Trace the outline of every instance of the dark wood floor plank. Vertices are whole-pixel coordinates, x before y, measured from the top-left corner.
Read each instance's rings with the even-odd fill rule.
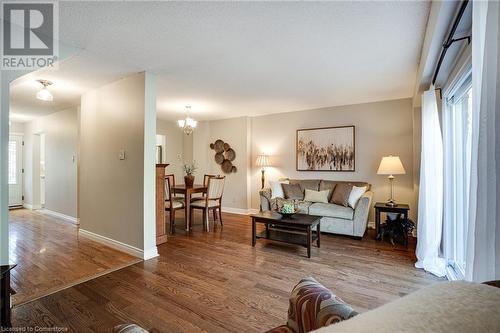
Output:
[[[286,322],[289,292],[302,277],[313,276],[360,312],[372,309],[439,280],[431,275],[415,268],[414,242],[407,248],[374,241],[371,232],[361,242],[348,237],[322,234],[322,249],[313,248],[312,257],[308,260],[302,247],[259,240],[255,248],[251,246],[251,229],[249,217],[241,215],[224,214],[224,228],[217,227],[215,231],[203,232],[200,215],[195,213],[194,231],[187,233],[183,230],[182,214],[178,214],[177,233],[159,248],[159,257],[130,266],[24,305],[14,308],[14,325],[29,326],[46,321],[65,324],[72,332],[109,332],[113,326],[122,323],[136,323],[153,332],[261,332]]]
[[[84,237],[79,236],[77,226],[68,221],[27,209],[9,211],[10,261],[18,265],[12,272],[11,284],[16,293],[12,298],[14,306],[48,294],[70,285],[120,267],[137,262],[137,258],[101,244]]]

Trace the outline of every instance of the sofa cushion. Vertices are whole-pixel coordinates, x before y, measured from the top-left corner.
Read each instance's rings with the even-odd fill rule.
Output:
[[[288,181],[284,180],[280,180],[278,181],[269,181],[269,183],[271,187],[271,199],[278,198],[284,198],[284,192],[283,194],[282,184],[288,184]]]
[[[270,206],[271,210],[276,211],[280,211],[283,206],[283,204],[288,203],[289,203],[293,204],[295,209],[298,213],[309,214],[309,207],[313,203],[300,200],[287,199],[279,198],[275,198],[270,200]]]
[[[309,208],[309,214],[318,216],[322,216],[352,220],[354,217],[354,211],[352,208],[330,203],[312,203]]]
[[[292,199],[303,200],[304,198],[304,194],[299,184],[282,184],[283,191],[286,199]]]
[[[309,209],[312,204],[313,204],[312,202],[304,201],[298,201],[296,204],[296,209],[298,213],[309,214]]]
[[[348,199],[349,206],[355,209],[358,202],[361,197],[366,191],[366,187],[362,186],[364,187],[353,186]]]
[[[349,204],[348,202],[351,191],[353,186],[349,184],[345,183],[339,183],[335,188],[331,198],[330,202],[334,204],[345,206],[347,207]]]
[[[305,201],[316,202],[328,203],[328,200],[329,190],[320,191],[316,191],[307,189],[305,191],[304,199]]]
[[[292,184],[299,184],[303,193],[305,190],[306,189],[318,191],[319,189],[319,184],[321,180],[316,180],[302,179],[304,180],[298,179],[289,179],[289,183]]]
[[[331,191],[330,194],[329,201],[331,201],[331,196],[337,184],[349,184],[355,186],[362,187],[366,187],[367,191],[370,190],[371,186],[370,184],[365,182],[351,181],[345,181],[325,180],[321,180],[319,185],[319,189],[320,191],[328,189]]]
[[[338,182],[336,181],[325,180],[321,180],[319,187],[319,188],[320,191],[327,190],[331,191],[329,192],[328,201],[330,201],[334,190]]]
[[[338,333],[367,332],[374,333],[397,332],[448,332],[459,333],[482,332],[500,332],[500,320],[498,304],[500,304],[500,290],[486,285],[461,281],[439,282],[420,289],[410,294],[390,302],[382,306],[340,323],[318,330],[317,333]]]

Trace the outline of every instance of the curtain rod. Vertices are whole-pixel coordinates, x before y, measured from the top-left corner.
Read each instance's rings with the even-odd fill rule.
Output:
[[[471,41],[471,35],[455,39],[453,37],[459,24],[462,17],[469,2],[469,0],[464,0],[462,3],[457,16],[454,21],[451,31],[450,31],[446,40],[443,44],[441,53],[438,62],[432,81],[433,86],[435,84],[438,74],[445,56],[449,47],[455,42],[467,39],[469,45]]]

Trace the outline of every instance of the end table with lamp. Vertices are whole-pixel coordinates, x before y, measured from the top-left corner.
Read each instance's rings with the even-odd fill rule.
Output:
[[[375,203],[375,215],[376,239],[379,239],[380,229],[380,217],[381,213],[391,213],[402,214],[405,222],[408,222],[408,217],[409,205],[396,203],[394,196],[394,175],[407,174],[399,156],[388,155],[390,156],[383,156],[376,174],[387,175],[390,182],[390,197],[386,203]],[[405,246],[407,246],[408,236],[406,233],[405,238]]]
[[[394,175],[404,174],[406,173],[403,165],[399,157],[400,156],[394,156],[391,155],[387,156],[383,156],[380,165],[378,169],[377,174],[382,175],[387,175],[390,182],[390,197],[387,202],[386,205],[390,207],[396,207],[397,204],[394,198]]]

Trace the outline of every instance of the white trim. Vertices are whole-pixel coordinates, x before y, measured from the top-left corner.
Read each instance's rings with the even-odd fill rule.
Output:
[[[115,240],[95,233],[86,230],[81,228],[80,227],[78,231],[80,235],[88,238],[113,248],[129,254],[138,257],[143,258],[144,251],[140,249],[135,247]]]
[[[23,203],[23,207],[30,210],[38,210],[42,208],[41,205],[33,205],[25,203]]]
[[[222,212],[229,213],[244,215],[248,215],[251,214],[256,213],[260,210],[256,209],[246,209],[238,208],[226,207],[222,207]]]
[[[144,260],[148,260],[153,258],[159,256],[159,254],[157,250],[157,248],[156,246],[154,247],[144,251],[143,254],[143,258]]]
[[[129,254],[142,259],[146,260],[145,257],[149,259],[158,255],[157,251],[149,249],[145,252],[138,248],[107,237],[79,228],[78,230],[80,235],[88,238],[105,245],[118,250]]]
[[[54,211],[43,208],[44,209],[40,209],[39,211],[44,214],[49,215],[63,219],[64,219],[75,224],[79,223],[78,222],[77,218]]]

